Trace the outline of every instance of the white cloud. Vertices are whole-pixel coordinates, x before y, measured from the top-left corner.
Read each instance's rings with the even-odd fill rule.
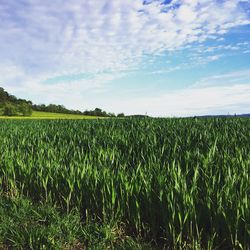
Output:
[[[91,108],[96,107],[94,103],[89,103],[88,94],[98,94],[107,92],[108,88],[108,83],[113,80],[122,77],[124,73],[112,74],[102,73],[97,75],[93,78],[76,80],[61,81],[50,84],[44,84],[44,81],[47,80],[47,75],[41,76],[35,81],[31,77],[27,77],[25,82],[17,84],[1,84],[8,92],[16,94],[17,92],[17,96],[21,98],[27,98],[35,103],[39,104],[44,103],[46,104],[53,103],[66,105],[68,108],[84,110],[87,108]]]
[[[235,71],[223,74],[215,75],[203,78],[197,82],[194,86],[200,87],[203,86],[203,87],[208,86],[216,86],[227,85],[227,86],[238,83],[243,84],[249,84],[250,80],[250,69],[246,69],[246,70]]]
[[[174,91],[170,91],[164,94],[161,94],[157,96],[130,99],[126,100],[114,100],[114,103],[118,103],[120,104],[112,107],[116,107],[111,111],[118,112],[121,110],[128,110],[128,113],[135,114],[133,113],[147,114],[155,116],[188,116],[214,114],[220,114],[249,113],[250,101],[250,85],[244,85],[236,84],[231,86],[225,86],[219,87],[215,86],[209,87],[195,87]],[[107,105],[112,106],[112,103]]]
[[[178,10],[177,15],[178,19],[183,22],[186,23],[191,23],[196,19],[196,15],[195,8],[191,5],[182,5]]]
[[[24,67],[29,67],[31,63],[34,67],[43,68],[47,71],[51,70],[60,72],[66,70],[72,72],[99,72],[105,70],[117,71],[132,67],[139,63],[143,55],[162,52],[166,50],[173,50],[192,42],[205,40],[211,36],[226,32],[229,28],[249,22],[248,18],[238,6],[239,1],[222,1],[202,0],[196,1],[176,0],[167,5],[163,5],[160,1],[151,1],[151,4],[143,5],[141,1],[106,0],[64,1],[60,0],[52,1],[37,0],[35,1],[27,0],[20,2],[13,0],[7,0],[0,2],[3,9],[0,13],[1,20],[0,29],[0,43],[2,47],[1,55],[4,49],[14,49],[16,61]]]
[[[8,67],[0,69],[0,81],[16,94],[26,95],[32,89],[31,99],[38,100],[42,102],[49,102],[65,100],[65,104],[71,102],[67,100],[74,99],[80,105],[84,96],[83,91],[88,90],[102,91],[108,82],[120,77],[119,72],[137,69],[146,55],[159,55],[166,51],[174,51],[186,47],[195,42],[203,42],[209,39],[218,40],[222,34],[226,33],[230,28],[250,23],[246,12],[240,8],[240,0],[227,0],[223,1],[211,0],[173,0],[169,5],[164,5],[161,0],[149,1],[145,6],[141,0],[73,0],[69,1],[59,0],[25,0],[21,1],[11,0],[2,0],[0,4],[0,53],[2,64],[11,63]],[[95,78],[67,83],[61,83],[50,85],[43,84],[44,80],[56,76],[83,73],[97,74]],[[219,59],[220,55],[209,55],[200,63],[205,63]],[[165,96],[171,100],[178,99],[176,92]],[[154,102],[160,106],[160,101],[164,101],[165,97],[161,97]],[[183,93],[191,96],[190,91],[186,89]],[[194,95],[198,90],[192,90]]]
[[[5,81],[16,80],[16,79],[24,76],[25,74],[22,68],[20,68],[16,65],[12,63],[8,62],[4,63],[1,63],[0,66],[0,82],[1,80],[4,84]]]

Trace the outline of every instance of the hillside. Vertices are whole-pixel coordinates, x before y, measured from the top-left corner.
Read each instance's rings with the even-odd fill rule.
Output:
[[[99,108],[95,108],[94,110],[87,110],[83,111],[77,110],[72,110],[68,109],[62,105],[54,104],[47,104],[49,105],[41,104],[33,104],[31,100],[20,99],[15,96],[10,94],[2,88],[0,86],[0,117],[27,117],[41,119],[47,119],[45,118],[52,119],[80,119],[100,117],[113,117],[117,116],[113,113],[109,113]],[[116,115],[119,117],[123,117],[124,115],[123,113]]]
[[[13,95],[9,94],[8,92],[3,89],[5,88],[0,87],[0,105],[6,103],[10,103],[17,104],[26,103],[32,105],[32,102],[28,100],[18,98]]]

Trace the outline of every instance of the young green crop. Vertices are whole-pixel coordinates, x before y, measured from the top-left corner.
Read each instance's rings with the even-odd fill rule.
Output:
[[[113,221],[123,225],[126,234],[139,236],[148,241],[152,240],[162,246],[192,249],[238,248],[246,249],[250,247],[250,138],[250,120],[246,118],[224,118],[194,119],[141,119],[77,120],[0,120],[0,185],[3,192],[13,196],[28,197],[34,201],[55,205],[66,212],[76,209],[80,211],[83,221],[95,220],[105,224]]]

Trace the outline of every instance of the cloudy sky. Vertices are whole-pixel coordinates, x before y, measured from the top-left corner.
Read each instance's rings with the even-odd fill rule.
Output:
[[[159,116],[183,116],[207,114],[250,113],[250,0],[108,0],[0,0],[0,86],[19,97],[31,99],[34,103],[48,103],[64,104],[67,108],[84,110],[99,107],[110,112],[132,114],[138,113]]]

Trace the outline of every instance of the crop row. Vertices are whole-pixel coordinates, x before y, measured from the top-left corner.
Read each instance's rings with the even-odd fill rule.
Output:
[[[179,247],[213,249],[217,247],[234,248],[248,248],[250,244],[250,120],[242,118],[226,118],[190,119],[121,119],[78,121],[72,120],[36,121],[14,120],[10,121],[4,120],[0,121],[0,187],[5,194],[29,197],[35,202],[51,203],[66,212],[77,208],[81,213],[82,221],[97,219],[103,223],[113,221],[120,224],[127,234],[139,236],[147,240],[153,240],[158,244]]]

